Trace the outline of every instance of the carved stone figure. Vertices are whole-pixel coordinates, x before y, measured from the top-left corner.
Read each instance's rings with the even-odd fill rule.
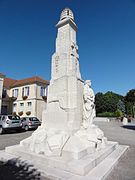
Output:
[[[95,96],[93,91],[91,87],[91,82],[90,80],[86,80],[84,84],[83,99],[84,99],[83,112],[83,127],[87,129],[93,122],[93,118],[95,117],[95,106],[94,102],[95,100]]]

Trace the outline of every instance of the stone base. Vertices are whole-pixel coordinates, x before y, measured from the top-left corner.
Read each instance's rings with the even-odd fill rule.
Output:
[[[2,154],[2,157],[11,156],[14,157],[18,157],[22,160],[24,160],[29,164],[33,164],[35,168],[36,168],[41,172],[44,177],[50,177],[53,179],[58,179],[58,178],[62,180],[70,179],[75,180],[80,179],[78,180],[93,179],[102,179],[101,176],[105,176],[112,168],[121,156],[128,148],[127,146],[121,146],[117,144],[119,143],[113,142],[108,142],[108,143],[106,147],[94,153],[87,155],[82,158],[78,160],[73,159],[69,158],[67,154],[65,157],[48,157],[40,154],[36,154],[29,151],[25,151],[20,145],[10,146],[11,147],[6,147],[4,156]],[[98,176],[101,178],[96,178],[94,177]],[[0,155],[1,157],[1,152]]]

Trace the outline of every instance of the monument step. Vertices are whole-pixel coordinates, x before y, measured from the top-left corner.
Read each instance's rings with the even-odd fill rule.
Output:
[[[37,163],[42,165],[44,161],[44,166],[46,166],[56,168],[69,172],[74,173],[72,174],[82,175],[82,176],[86,174],[95,167],[102,161],[117,148],[118,144],[117,142],[108,142],[106,148],[100,150],[92,154],[90,154],[86,156],[81,159],[77,160],[69,159],[67,157],[67,159],[60,157],[49,157],[42,155],[38,154],[38,155],[34,153],[29,151],[25,151],[22,147],[18,145],[7,147],[6,147],[5,151],[8,153],[20,156],[27,160],[31,160],[35,162],[34,163]]]
[[[113,152],[99,164],[86,175],[84,177],[76,175],[69,179],[72,180],[102,180],[106,179],[106,178],[114,167],[119,161],[120,159],[127,150],[128,150],[129,146],[122,145],[118,145],[118,146],[114,152]]]
[[[100,151],[98,157],[94,158],[94,155],[90,156],[91,155],[87,156],[80,160],[74,160],[70,161],[64,160],[62,162],[62,158],[57,158],[57,163],[53,161],[53,158],[46,158],[42,156],[44,155],[36,155],[33,153],[25,152],[21,151],[20,147],[17,145],[9,147],[6,148],[6,152],[4,151],[0,151],[0,159],[4,159],[9,160],[9,159],[18,158],[23,161],[25,160],[26,163],[34,165],[34,169],[35,168],[42,173],[40,174],[44,177],[50,178],[52,180],[81,180],[100,180],[105,179],[111,170],[118,161],[119,159],[128,148],[128,146],[123,146],[113,142],[109,142],[110,146],[110,148],[108,146],[108,155],[106,155],[106,159],[104,153]],[[88,172],[86,175],[79,173],[79,171]],[[51,160],[54,164],[50,166],[49,164],[49,160],[51,162]],[[62,163],[64,168],[61,168]],[[113,150],[112,153],[110,149],[113,149]],[[61,161],[61,165],[59,164]],[[95,156],[97,156],[96,153]],[[78,169],[77,171],[75,170]]]

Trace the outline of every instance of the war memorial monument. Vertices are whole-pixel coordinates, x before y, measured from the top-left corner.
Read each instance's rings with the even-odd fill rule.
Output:
[[[75,23],[73,12],[68,7],[62,11],[59,21],[56,26],[58,30],[56,41],[56,48],[55,52],[52,56],[51,69],[51,77],[50,84],[48,88],[47,107],[43,112],[42,119],[42,125],[29,137],[20,142],[20,144],[14,146],[6,147],[5,154],[15,157],[19,157],[24,160],[33,165],[42,172],[44,176],[54,179],[59,179],[63,180],[67,179],[74,180],[83,180],[104,179],[123,153],[127,150],[127,146],[120,145],[116,142],[110,142],[104,135],[103,131],[96,126],[93,122],[94,117],[96,116],[94,103],[95,99],[94,93],[91,87],[91,80],[82,80],[79,65],[79,59],[78,48],[76,38],[77,27]]]

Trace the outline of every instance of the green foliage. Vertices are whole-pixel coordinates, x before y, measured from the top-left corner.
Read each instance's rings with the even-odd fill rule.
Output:
[[[119,101],[119,100],[123,99],[123,96],[117,94],[109,91],[110,92],[104,93],[106,94],[101,93],[97,93],[95,97],[96,110],[97,114],[105,112],[112,112],[114,113],[117,109],[117,105]]]
[[[117,109],[122,112],[123,116],[124,115],[126,111],[125,106],[125,105],[124,101],[120,100],[119,100],[117,104]]]
[[[100,93],[97,93],[95,97],[96,111],[98,113],[104,112],[105,107],[104,100],[105,102],[104,98],[104,94],[99,92]]]
[[[134,113],[135,99],[135,89],[131,89],[126,95],[125,97],[126,111],[127,116],[128,115],[132,115],[133,117]]]
[[[100,117],[115,117],[116,116],[115,113],[111,112],[105,112],[101,113],[98,113],[97,116]]]
[[[126,114],[129,115],[133,115],[133,104],[130,102],[126,102]]]
[[[130,102],[134,104],[135,104],[135,89],[130,90],[127,94],[126,93],[125,100],[126,102]]]
[[[104,117],[120,117],[126,114],[129,115],[135,115],[135,89],[132,89],[127,93],[125,97],[122,96],[118,94],[114,93],[110,91],[104,94],[100,92],[96,94],[95,98],[96,110],[97,116]]]
[[[100,117],[122,117],[123,115],[122,111],[118,110],[114,111],[116,112],[108,112],[98,113],[97,116]]]
[[[122,117],[123,115],[122,111],[118,109],[117,111],[116,109],[115,116],[118,117]]]

